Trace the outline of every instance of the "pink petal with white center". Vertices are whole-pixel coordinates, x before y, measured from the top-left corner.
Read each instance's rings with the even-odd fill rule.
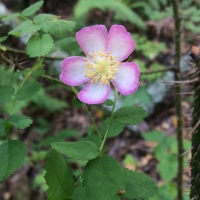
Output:
[[[108,97],[110,93],[110,83],[101,85],[101,82],[97,82],[95,83],[87,83],[83,89],[79,92],[78,97],[80,100],[81,101],[87,104],[99,104],[104,102]]]
[[[106,43],[108,35],[106,27],[103,25],[93,25],[95,26],[86,27],[82,29],[78,32],[76,34],[76,38],[80,46],[86,55],[89,56],[89,53],[92,53],[101,51],[101,49],[106,47]]]
[[[118,67],[118,71],[114,74],[115,79],[111,81],[113,84],[122,95],[129,95],[136,91],[139,85],[139,80],[140,72],[139,68],[137,64],[133,62],[122,62]]]
[[[64,83],[71,86],[77,86],[85,83],[92,79],[91,78],[85,77],[85,73],[84,72],[86,64],[86,62],[84,59],[84,57],[74,56],[73,57],[69,57],[63,60],[62,65],[61,63],[62,71],[60,75],[60,80]]]
[[[118,61],[122,61],[129,57],[129,56],[133,51],[135,47],[135,43],[131,36],[129,32],[127,32],[123,25],[113,25],[110,29],[108,36],[106,51],[109,51],[111,55],[116,56]]]

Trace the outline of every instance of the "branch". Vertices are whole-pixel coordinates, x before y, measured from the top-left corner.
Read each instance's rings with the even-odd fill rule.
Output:
[[[179,86],[177,87],[175,87],[176,99],[176,112],[178,121],[177,126],[177,132],[178,152],[178,166],[177,185],[177,199],[179,200],[183,200],[183,188],[182,190],[183,184],[183,175],[182,177],[183,171],[183,156],[181,156],[184,152],[183,146],[182,127],[182,116],[181,97],[181,87]],[[175,81],[178,82],[181,80],[180,77],[180,60],[181,54],[180,47],[181,33],[180,29],[181,27],[179,13],[179,7],[178,0],[171,0],[173,9],[174,20],[175,34],[175,65],[176,69],[174,73],[175,73]]]

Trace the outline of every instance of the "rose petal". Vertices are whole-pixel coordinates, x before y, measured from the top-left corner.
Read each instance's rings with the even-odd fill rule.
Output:
[[[79,92],[78,97],[81,101],[87,104],[99,104],[104,102],[108,97],[110,93],[110,84],[103,84],[103,85],[99,82],[95,83],[87,83],[83,89]]]
[[[108,36],[108,38],[106,50],[110,52],[111,54],[117,57],[117,60],[122,61],[126,59],[133,51],[135,47],[135,43],[133,39],[131,37],[130,33],[126,31],[126,29],[121,25],[113,25],[110,29]]]
[[[62,73],[60,75],[60,80],[64,83],[71,86],[77,86],[85,83],[92,79],[91,78],[85,77],[85,73],[84,73],[86,62],[83,57],[75,56],[71,57],[69,57],[63,60],[62,64],[61,65],[62,69]]]
[[[115,79],[111,81],[113,84],[121,94],[125,95],[129,95],[135,91],[136,91],[139,85],[139,79],[140,73],[139,68],[137,64],[133,62],[122,62],[118,67],[118,71],[114,74]]]
[[[78,32],[76,34],[76,38],[80,46],[86,55],[89,56],[89,53],[92,53],[101,51],[101,49],[106,47],[106,42],[108,35],[106,27],[103,25],[96,25],[94,26],[86,27],[82,29]]]

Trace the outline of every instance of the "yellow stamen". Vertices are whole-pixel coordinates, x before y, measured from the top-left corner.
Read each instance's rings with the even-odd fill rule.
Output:
[[[96,82],[100,80],[102,84],[108,84],[110,80],[111,79],[115,79],[114,74],[115,76],[116,71],[118,71],[118,65],[121,63],[117,61],[117,57],[110,54],[110,52],[104,53],[104,48],[102,48],[101,51],[92,53],[89,53],[89,57],[94,59],[93,60],[92,62],[91,59],[85,58],[86,63],[85,76],[93,79],[89,82],[92,83]]]

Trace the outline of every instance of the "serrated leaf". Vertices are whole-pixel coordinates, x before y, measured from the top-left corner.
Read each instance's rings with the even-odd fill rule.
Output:
[[[16,140],[9,140],[0,145],[0,166],[0,181],[4,180],[6,178],[13,173],[22,166],[24,159],[26,156],[26,149],[25,144],[20,141]]]
[[[88,200],[88,198],[86,196],[85,188],[80,185],[81,186],[79,186],[75,188],[74,187],[74,191],[71,197],[73,200]]]
[[[4,85],[3,85],[1,86],[0,87],[0,104],[3,104],[11,100],[12,97],[15,91],[13,87]]]
[[[102,104],[104,104],[108,106],[113,106],[114,104],[114,102],[112,100],[108,99]]]
[[[18,100],[22,100],[27,99],[31,97],[36,94],[39,90],[40,88],[40,84],[36,81],[32,81],[28,82],[29,83],[23,85],[18,91],[16,95],[16,97]]]
[[[42,35],[32,35],[32,36],[29,40],[27,46],[27,52],[30,57],[40,57],[45,55],[50,52],[50,51],[53,47],[54,46],[52,37],[48,34],[44,34]]]
[[[63,20],[53,20],[51,21],[47,21],[41,24],[42,29],[43,31],[52,35],[57,35],[55,36],[63,35],[67,33],[72,31],[74,28],[76,23],[71,21]]]
[[[79,160],[90,160],[98,156],[99,150],[97,146],[92,142],[88,141],[79,141],[75,142],[58,142],[52,143],[52,148],[56,149],[56,150],[65,155],[68,157],[70,157]]]
[[[120,134],[123,130],[125,126],[125,124],[121,123],[115,119],[113,119],[108,134],[108,138],[114,137]],[[106,131],[106,130],[108,126],[110,119],[111,118],[106,118],[106,120],[104,120],[100,127],[100,131],[104,136]]]
[[[0,117],[0,134],[4,132],[5,130],[6,120],[5,119],[1,119]]]
[[[158,191],[158,187],[153,179],[142,173],[136,171],[132,171],[127,169],[124,169],[125,183],[125,189],[126,193],[121,196],[130,199],[139,200],[143,199],[147,199],[150,197],[155,195]]]
[[[49,187],[47,191],[48,195],[48,200],[65,200],[69,197],[70,197],[73,192],[74,188],[74,184],[73,175],[69,165],[66,160],[60,153],[52,150],[45,165],[46,172],[45,177],[46,182]]]
[[[12,115],[7,119],[7,123],[8,122],[15,127],[21,129],[23,129],[27,127],[32,123],[32,119],[31,119],[28,117],[24,115],[22,115],[14,114],[16,115]]]
[[[3,21],[5,21],[3,22],[9,21],[19,16],[19,13],[13,13],[15,14],[11,14],[6,16],[1,19]]]
[[[103,155],[102,157],[98,157],[88,162],[84,170],[83,175],[83,187],[85,187],[86,191],[86,195],[88,200],[118,200],[120,199],[118,193],[119,190],[124,190],[125,188],[123,171],[118,162],[113,158],[107,155]]]
[[[43,22],[55,20],[60,18],[59,17],[55,15],[49,14],[40,14],[36,16],[35,16],[33,20],[35,24],[36,23],[38,25],[42,24]]]
[[[79,141],[90,141],[94,143],[95,145],[96,143],[96,146],[100,148],[102,141],[100,137],[98,136],[100,135],[94,134],[90,135],[89,135],[85,137],[80,139]]]
[[[37,25],[33,24],[34,23],[30,20],[25,20],[27,21],[22,22],[19,26],[10,31],[8,34],[11,35],[19,36],[26,33],[26,34],[29,33],[34,33],[38,31],[38,29],[39,31],[41,27]]]
[[[127,107],[122,107],[115,112],[115,116],[116,120],[122,123],[127,124],[136,124],[143,121],[143,120],[146,116],[147,115],[145,109],[144,111],[143,107],[139,106],[125,106]]]
[[[29,16],[32,15],[39,10],[42,6],[44,2],[45,1],[40,1],[30,6],[22,11],[21,15],[25,16]]]

